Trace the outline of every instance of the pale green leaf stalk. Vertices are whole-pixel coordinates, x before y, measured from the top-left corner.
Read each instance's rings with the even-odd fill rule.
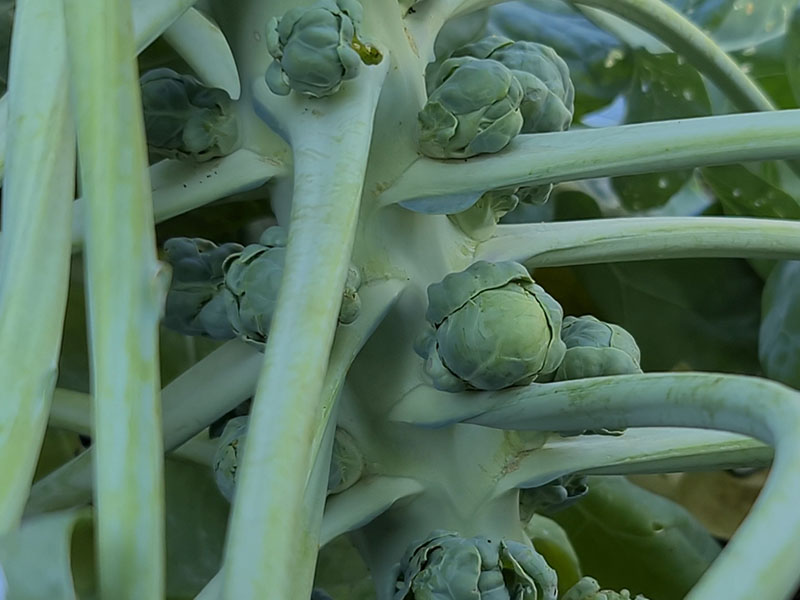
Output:
[[[752,114],[740,114],[686,119],[561,132],[519,135],[500,153],[475,157],[469,161],[441,161],[420,157],[381,195],[380,202],[384,205],[425,197],[454,195],[520,185],[535,185],[598,177],[639,174],[706,165],[777,159],[800,156],[797,140],[800,133],[800,110],[786,110]]]
[[[529,268],[548,267],[634,260],[701,257],[740,257],[782,259],[791,259],[800,255],[800,224],[788,220],[717,217],[647,217],[643,218],[623,218],[588,221],[537,223],[498,226],[494,237],[480,244],[476,250],[476,258],[491,261],[512,260],[525,263]]]
[[[797,392],[775,382],[742,376],[692,373],[667,373],[609,377],[544,384],[497,392],[475,393],[465,402],[436,407],[438,425],[460,421],[504,429],[548,431],[561,431],[585,428],[670,427],[697,427],[730,431],[754,437],[775,447],[775,459],[766,486],[749,515],[723,552],[688,595],[687,600],[770,598],[787,598],[794,591],[796,577],[792,566],[800,562],[800,548],[795,542],[800,532],[800,514],[796,509],[796,498],[800,490],[800,483],[794,475],[800,468],[800,406]],[[429,420],[426,414],[429,405],[413,407],[402,401],[393,411],[394,418],[405,421]]]
[[[355,230],[372,130],[373,115],[389,60],[384,60],[377,67],[365,67],[361,76],[329,99],[301,99],[294,95],[282,98],[269,95],[264,84],[258,81],[255,92],[265,109],[292,114],[288,133],[293,149],[294,179],[293,201],[285,270],[265,354],[264,366],[253,405],[247,445],[229,527],[224,566],[224,598],[255,597],[260,589],[270,589],[277,597],[300,598],[310,595],[312,570],[316,559],[318,534],[291,514],[287,515],[285,506],[301,506],[306,479],[314,460],[310,445],[320,427],[320,397]]]
[[[60,4],[45,0],[27,0],[18,3],[15,21],[10,76],[7,180],[3,187],[3,224],[9,233],[3,237],[0,253],[0,379],[3,383],[0,404],[0,454],[8,458],[0,476],[0,534],[10,531],[19,524],[33,474],[46,424],[55,381],[67,295],[69,269],[68,246],[75,159],[74,148],[74,130],[68,104],[63,10]]]
[[[235,61],[227,41],[219,26],[199,11],[191,8],[164,31],[163,37],[186,62],[206,86],[225,90],[233,100],[238,99],[242,91]]]
[[[158,365],[158,322],[162,311],[167,275],[155,258],[154,227],[130,3],[124,0],[110,5],[101,0],[65,0],[72,99],[77,123],[82,188],[86,199],[86,264],[93,395],[97,532],[100,596],[119,599],[163,598],[165,583],[163,456]]]

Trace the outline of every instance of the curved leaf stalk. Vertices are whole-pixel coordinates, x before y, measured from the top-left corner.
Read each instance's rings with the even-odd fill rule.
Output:
[[[494,154],[477,156],[467,161],[442,161],[420,157],[378,198],[381,204],[386,205],[421,198],[479,192],[504,187],[553,183],[598,177],[629,175],[708,165],[800,157],[800,110],[778,111],[705,117],[561,132],[519,135],[504,150]]]
[[[498,483],[497,494],[519,487],[537,487],[569,473],[617,475],[724,469],[745,466],[769,466],[773,457],[772,448],[751,438],[726,432],[672,428],[629,429],[619,436],[591,435],[563,437],[550,440],[541,448],[522,456],[516,468],[508,473]]]
[[[69,223],[71,209],[75,162],[73,125],[68,104],[63,10],[60,3],[49,0],[28,0],[17,7],[11,53],[8,145],[8,177],[3,187],[2,220],[7,231],[0,247],[0,418],[0,456],[4,456],[4,467],[0,476],[0,535],[19,525],[38,457],[55,382],[67,296],[69,273]]]
[[[118,599],[163,598],[165,585],[163,449],[158,358],[158,327],[169,277],[156,258],[154,228],[130,2],[122,0],[110,5],[102,0],[64,0],[72,102],[77,126],[81,181],[86,200],[86,269],[93,399],[95,496],[100,596]]]
[[[217,24],[197,10],[190,8],[163,32],[163,37],[184,60],[207,86],[225,90],[234,101],[239,98],[241,91],[239,76],[234,58],[225,36]]]
[[[304,511],[285,509],[301,506],[307,477],[314,463],[310,444],[321,428],[320,398],[355,232],[372,131],[374,112],[389,62],[385,59],[328,99],[298,99],[296,93],[280,99],[268,93],[262,83],[255,91],[263,111],[292,114],[287,131],[293,151],[294,187],[285,268],[252,411],[247,446],[243,459],[226,542],[223,584],[224,598],[256,598],[265,588],[278,598],[302,598],[311,594],[311,579],[304,576],[312,571],[316,560],[318,532],[304,529],[299,521]]]
[[[278,160],[260,156],[246,149],[240,149],[230,155],[213,161],[194,164],[183,161],[167,159],[148,167],[151,182],[154,222],[159,223],[228,196],[258,188],[272,178],[287,173],[287,166]],[[77,198],[73,208],[72,237],[73,251],[79,250],[83,245],[85,202],[83,198]]]
[[[561,266],[607,262],[675,258],[730,257],[793,259],[800,257],[800,223],[785,220],[726,217],[647,217],[643,218],[622,218],[569,222],[538,223],[498,226],[494,236],[477,247],[475,259],[494,261],[511,260],[525,263],[529,268]]]
[[[798,581],[796,566],[800,560],[800,547],[796,542],[800,529],[800,514],[796,509],[796,499],[800,491],[800,393],[774,382],[745,376],[690,373],[670,373],[607,377],[527,386],[494,393],[478,393],[444,401],[445,406],[436,408],[439,423],[462,421],[497,428],[519,430],[568,431],[592,428],[663,427],[698,427],[731,431],[757,438],[775,447],[775,457],[768,481],[748,517],[717,560],[687,596],[688,600],[715,598],[742,600],[753,598],[785,598],[791,595]],[[393,411],[393,417],[406,421],[431,421],[425,407],[402,401]]]
[[[231,340],[194,365],[162,389],[164,451],[170,451],[185,443],[212,422],[252,396],[255,389],[262,356],[254,347],[237,340]],[[92,464],[96,450],[92,447],[38,481],[32,488],[24,514],[28,515],[65,508],[90,502],[92,490]]]
[[[736,63],[733,59],[696,25],[662,0],[569,0],[574,4],[598,8],[632,22],[661,40],[675,52],[682,56],[723,91],[736,105],[741,111],[770,111],[776,108],[760,88]]]

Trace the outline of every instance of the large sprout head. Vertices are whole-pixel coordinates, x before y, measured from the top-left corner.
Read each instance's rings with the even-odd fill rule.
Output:
[[[376,64],[383,58],[376,49],[358,38],[358,30],[362,14],[362,8],[358,0],[321,0],[312,6],[292,8],[280,18],[273,18],[267,26],[267,49],[274,59],[266,73],[267,86],[276,94],[286,95],[292,90],[310,97],[324,97],[339,91],[343,81],[357,77],[361,64]]]
[[[193,77],[177,73],[167,67],[147,71],[140,79],[146,137],[149,150],[157,156],[204,161],[230,154],[238,146],[239,136],[238,123],[232,100],[224,90],[205,86]]]
[[[463,271],[447,275],[441,282],[429,286],[427,318],[430,326],[416,345],[417,352],[426,359],[425,370],[436,388],[449,391],[460,391],[466,389],[495,390],[517,385],[526,385],[541,375],[553,372],[561,362],[565,348],[558,334],[561,326],[562,310],[559,304],[533,281],[524,266],[518,263],[478,261]]]
[[[640,360],[640,351],[634,338],[624,329],[617,325],[601,321],[590,315],[578,317],[566,317],[562,322],[561,337],[567,348],[562,362],[555,374],[555,380],[577,379],[591,377],[641,373]]]
[[[445,61],[442,67],[442,75],[418,116],[419,148],[422,153],[433,158],[465,158],[484,153],[494,153],[502,149],[521,131],[523,121],[519,106],[523,96],[522,86],[512,72],[497,61],[464,57]]]
[[[533,133],[566,130],[570,125],[574,109],[575,90],[570,78],[567,64],[548,46],[528,41],[514,41],[501,36],[491,35],[453,52],[453,57],[469,56],[481,59],[490,59],[498,61],[511,70],[524,89],[520,108],[524,122],[522,129],[522,133]]]
[[[595,579],[588,577],[583,577],[562,596],[561,600],[647,600],[644,596],[640,595],[632,596],[628,590],[624,589],[619,592],[610,590],[603,590]]]
[[[228,320],[222,291],[224,278],[222,265],[228,257],[241,251],[243,246],[233,243],[219,245],[205,239],[180,237],[167,240],[164,245],[165,256],[172,269],[172,279],[166,299],[165,313],[163,321],[164,325],[185,335],[203,335],[217,339],[228,339],[236,336]]]
[[[407,550],[400,563],[400,571],[393,600],[555,600],[557,595],[557,577],[555,572],[532,547],[514,541],[482,537],[464,538],[453,532],[437,531],[421,542],[412,544]]]

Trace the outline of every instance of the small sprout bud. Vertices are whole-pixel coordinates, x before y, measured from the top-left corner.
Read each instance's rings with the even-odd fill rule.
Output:
[[[266,82],[272,92],[279,95],[286,95],[292,90],[307,96],[319,98],[337,93],[344,81],[357,77],[361,63],[369,65],[378,64],[382,59],[381,53],[374,47],[359,38],[358,33],[363,9],[357,0],[321,0],[312,6],[292,8],[279,19],[274,17],[267,26],[267,49],[274,59],[266,73]]]
[[[411,544],[402,559],[393,600],[412,600],[426,598],[441,600],[459,600],[467,598],[478,600],[489,600],[495,598],[534,598],[540,600],[555,600],[557,596],[557,574],[532,547],[515,541],[482,537],[464,538],[455,533],[443,531],[434,531],[424,541]]]
[[[647,600],[644,596],[640,595],[633,597],[627,589],[624,589],[619,592],[608,590],[601,590],[600,586],[596,580],[590,577],[583,577],[563,595],[561,600]]]
[[[561,336],[567,348],[564,359],[555,374],[555,381],[603,376],[641,373],[640,360],[640,351],[633,337],[620,326],[603,322],[590,315],[579,317],[566,317],[562,323]]]
[[[233,499],[237,478],[237,471],[240,463],[248,428],[249,416],[240,416],[228,421],[219,439],[217,449],[213,461],[213,467],[216,483],[221,492],[229,502]]]
[[[328,494],[337,494],[347,489],[353,485],[361,478],[364,468],[364,462],[363,457],[351,435],[346,430],[337,427],[334,440],[328,483]]]
[[[560,477],[539,487],[520,489],[520,516],[523,521],[527,521],[535,514],[539,513],[550,514],[568,507],[588,493],[587,477],[573,474]]]
[[[200,162],[231,154],[238,144],[239,136],[238,124],[232,100],[224,90],[206,87],[193,77],[177,73],[166,67],[147,71],[140,79],[145,129],[148,147],[153,154],[170,158],[189,159]]]

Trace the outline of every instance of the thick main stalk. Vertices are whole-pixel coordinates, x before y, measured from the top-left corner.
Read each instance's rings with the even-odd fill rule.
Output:
[[[260,109],[285,120],[293,152],[294,184],[289,235],[283,279],[265,351],[265,360],[250,418],[249,433],[228,533],[223,578],[223,598],[241,600],[258,598],[267,589],[277,598],[303,598],[310,594],[319,533],[301,519],[304,490],[315,459],[310,446],[321,426],[320,397],[351,252],[372,134],[373,116],[389,60],[369,69],[328,100],[302,100],[293,95],[285,99],[274,98],[261,84],[257,96],[263,103]]]

